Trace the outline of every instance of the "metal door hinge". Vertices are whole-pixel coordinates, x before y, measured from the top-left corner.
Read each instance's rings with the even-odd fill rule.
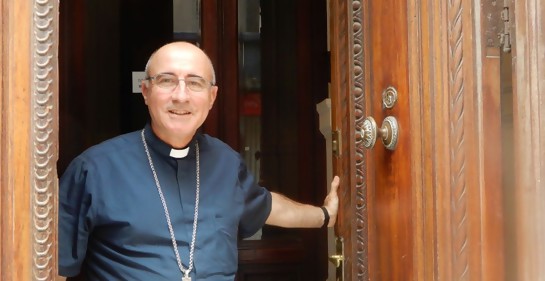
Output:
[[[503,30],[499,35],[500,43],[501,49],[502,47],[503,52],[509,53],[511,50],[511,40],[510,27],[511,29],[510,23],[509,2],[511,0],[504,0],[503,10],[501,12],[501,19],[503,22]]]
[[[341,147],[342,136],[340,131],[338,130],[336,130],[332,132],[332,151],[334,156],[339,157],[341,156],[341,152],[342,146]]]
[[[512,33],[511,32],[514,28],[512,19],[511,19],[513,10],[509,8],[512,0],[484,0],[482,3],[482,12],[484,16],[484,32],[485,42],[487,47],[499,48],[504,52],[509,53],[511,50]]]

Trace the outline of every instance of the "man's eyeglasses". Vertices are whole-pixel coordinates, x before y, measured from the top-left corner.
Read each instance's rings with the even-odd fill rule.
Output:
[[[162,73],[148,78],[145,80],[153,80],[154,84],[162,88],[169,90],[173,90],[179,85],[180,81],[184,82],[186,89],[187,89],[193,92],[202,92],[210,88],[213,84],[207,81],[203,78],[195,76],[192,76],[184,78],[178,78],[176,75],[168,73]]]

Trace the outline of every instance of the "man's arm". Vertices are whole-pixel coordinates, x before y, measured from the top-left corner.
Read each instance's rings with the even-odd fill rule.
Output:
[[[271,212],[266,220],[266,224],[289,228],[317,228],[322,227],[325,217],[323,212],[320,207],[300,203],[292,200],[278,193],[271,192],[272,198],[272,207]],[[331,184],[331,188],[329,193],[324,200],[324,206],[327,210],[330,217],[328,227],[331,227],[335,225],[338,209],[338,204],[339,202],[337,192],[340,180],[338,176],[335,176]]]

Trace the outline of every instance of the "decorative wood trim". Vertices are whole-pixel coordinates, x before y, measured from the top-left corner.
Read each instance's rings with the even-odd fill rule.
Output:
[[[31,77],[33,82],[31,88],[31,113],[32,117],[31,124],[31,140],[33,144],[31,167],[31,189],[32,203],[31,212],[33,225],[32,240],[33,280],[53,280],[56,274],[57,232],[57,188],[58,182],[56,164],[58,157],[58,58],[58,23],[59,5],[58,1],[46,0],[35,0],[34,5],[32,28],[33,33],[32,44],[32,64]]]
[[[356,235],[355,239],[357,246],[355,255],[356,259],[356,264],[357,280],[369,280],[368,255],[369,251],[368,230],[367,178],[366,171],[367,171],[366,154],[362,138],[355,138],[355,144],[354,157],[356,178],[355,185],[355,205]],[[363,21],[364,9],[364,4],[360,1],[352,1],[351,9],[352,17],[351,35],[352,37],[350,49],[352,52],[352,65],[350,72],[353,78],[352,85],[353,93],[350,93],[350,98],[353,99],[354,107],[354,127],[358,130],[362,129],[364,120],[367,115],[366,109],[365,86],[365,68],[364,45],[366,26]]]
[[[452,240],[452,264],[453,268],[452,277],[453,280],[469,280],[469,264],[468,241],[469,235],[468,216],[468,197],[466,173],[466,155],[465,144],[466,140],[465,129],[465,96],[467,93],[464,87],[464,31],[462,9],[462,0],[449,0],[447,5],[448,27],[448,47],[449,103],[450,156],[452,163],[450,167],[450,176],[452,224],[451,230]]]
[[[441,280],[482,280],[482,242],[483,236],[482,216],[488,215],[482,211],[483,189],[483,138],[480,134],[482,111],[482,91],[478,82],[480,78],[479,67],[482,62],[477,60],[481,51],[480,38],[474,38],[475,33],[480,34],[480,24],[475,21],[474,1],[449,0],[441,3],[428,1],[433,28],[433,60],[430,71],[436,72],[432,76],[434,80],[430,95],[433,115],[429,121],[432,125],[432,150],[428,152],[433,162],[432,169],[434,175],[433,184],[436,193],[434,210],[436,227],[436,279]]]
[[[438,208],[447,208],[449,220],[443,221],[440,215],[438,225],[448,223],[448,226],[439,226],[445,230],[446,238],[441,237],[439,257],[449,256],[440,266],[440,277],[452,280],[468,280],[488,278],[495,280],[493,276],[504,276],[499,270],[496,275],[485,272],[493,264],[497,265],[503,263],[500,253],[492,258],[492,253],[486,252],[493,248],[501,252],[503,245],[501,235],[495,235],[498,225],[497,218],[501,226],[501,206],[496,205],[501,201],[501,188],[497,187],[493,193],[490,189],[490,185],[493,181],[494,170],[490,166],[485,167],[491,157],[493,147],[499,147],[500,137],[494,134],[493,128],[499,125],[500,120],[491,120],[490,116],[499,113],[492,103],[488,104],[482,101],[490,102],[491,97],[488,88],[500,79],[499,72],[494,75],[487,74],[494,69],[484,62],[487,55],[480,5],[474,1],[449,0],[446,4],[447,64],[445,68],[447,74],[448,112],[448,138],[440,141],[448,144],[448,160],[444,159],[437,163],[437,167],[446,161],[448,168],[448,178],[444,178],[444,186],[438,185],[437,190],[448,186],[448,191],[441,191],[443,196],[438,199]]]
[[[331,88],[332,130],[341,132],[342,137],[340,151],[340,155],[333,158],[333,172],[341,177],[340,195],[343,203],[340,207],[336,227],[336,235],[342,238],[344,243],[344,280],[363,280],[366,271],[363,267],[367,265],[367,255],[364,255],[367,245],[357,241],[366,241],[367,233],[362,230],[368,226],[361,216],[357,222],[355,219],[357,215],[356,204],[363,207],[365,193],[361,191],[356,193],[356,182],[363,182],[362,178],[356,181],[356,177],[362,177],[361,171],[356,175],[355,137],[354,100],[352,93],[354,89],[353,79],[354,75],[354,54],[361,51],[352,51],[352,42],[354,38],[354,34],[350,32],[354,26],[353,19],[348,17],[358,10],[361,3],[342,0],[330,0],[329,28],[331,61]]]

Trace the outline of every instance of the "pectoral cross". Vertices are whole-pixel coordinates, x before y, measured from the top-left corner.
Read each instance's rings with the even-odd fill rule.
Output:
[[[188,270],[184,272],[184,276],[182,277],[182,281],[191,281],[191,277],[189,275],[189,270]]]

